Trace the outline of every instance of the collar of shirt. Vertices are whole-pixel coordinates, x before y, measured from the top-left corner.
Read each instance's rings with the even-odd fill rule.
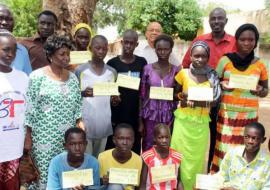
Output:
[[[257,163],[258,161],[263,162],[267,161],[266,160],[265,153],[262,149],[261,147],[255,158],[250,162],[249,164],[243,156],[243,154],[245,150],[245,146],[242,146],[236,149],[236,156],[243,162],[247,165],[252,165],[253,163]]]
[[[233,39],[234,37],[230,35],[225,32],[223,37],[220,41],[219,43],[226,42],[224,41],[231,42],[232,41],[232,37]],[[212,34],[213,33],[207,33],[209,34],[205,34],[205,38],[203,38],[207,41],[214,41]]]

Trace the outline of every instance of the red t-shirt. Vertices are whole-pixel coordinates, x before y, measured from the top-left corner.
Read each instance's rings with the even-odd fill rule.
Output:
[[[225,34],[223,38],[220,42],[216,44],[213,38],[211,33],[210,33],[203,35],[199,36],[193,40],[192,44],[196,41],[201,40],[207,42],[210,48],[210,52],[209,65],[213,68],[215,69],[217,65],[220,58],[225,54],[231,52],[235,52],[236,50],[236,42],[234,36],[232,36],[226,33]],[[185,68],[189,68],[190,63],[191,65],[190,54],[190,50],[191,46],[190,46],[185,55],[182,62],[182,66]]]

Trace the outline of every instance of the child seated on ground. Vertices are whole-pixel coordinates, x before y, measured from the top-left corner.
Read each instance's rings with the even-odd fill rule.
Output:
[[[265,129],[263,125],[257,122],[254,122],[245,126],[244,133],[244,146],[240,146],[236,147],[227,153],[221,163],[220,170],[216,175],[220,175],[222,177],[222,181],[224,181],[224,186],[222,190],[262,190],[270,189],[270,158],[269,154],[261,148],[261,144],[266,140],[265,133]]]
[[[100,177],[103,183],[106,187],[106,190],[134,190],[139,184],[140,177],[142,165],[142,161],[139,155],[131,151],[134,141],[134,131],[131,125],[124,123],[122,123],[117,125],[114,132],[113,141],[115,145],[115,148],[106,151],[99,154],[98,160],[100,165]],[[109,184],[109,180],[110,174],[109,172],[111,168],[129,169],[133,169],[137,170],[137,185],[133,184]]]
[[[76,170],[91,169],[93,170],[93,179],[94,185],[89,187],[89,189],[99,189],[100,184],[99,173],[99,165],[97,159],[92,156],[88,154],[84,153],[87,145],[86,135],[84,131],[79,128],[75,127],[68,129],[65,133],[65,141],[64,145],[67,152],[64,152],[56,156],[51,160],[49,168],[48,175],[47,189],[50,190],[63,189],[63,181],[62,176],[64,172]],[[88,189],[88,187],[84,187],[82,184],[72,188],[74,190],[82,190]]]
[[[168,190],[184,190],[180,178],[180,170],[181,154],[170,148],[170,143],[171,135],[170,130],[168,126],[164,124],[157,124],[154,129],[154,146],[150,149],[142,154],[143,162],[144,160],[141,178],[140,190],[153,190],[157,189]]]

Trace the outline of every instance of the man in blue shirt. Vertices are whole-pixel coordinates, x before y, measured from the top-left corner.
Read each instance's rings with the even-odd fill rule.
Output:
[[[32,71],[32,69],[30,61],[28,52],[26,48],[22,45],[18,43],[17,44],[16,57],[12,63],[12,67],[16,69],[25,72],[28,76]],[[8,7],[2,4],[0,4],[0,29],[4,29],[10,31],[8,32],[12,32],[14,27],[14,19],[12,14]]]
[[[65,133],[65,141],[64,145],[67,152],[64,152],[56,156],[52,159],[49,167],[47,187],[48,190],[58,190],[63,189],[63,181],[62,176],[63,172],[77,170],[92,169],[93,173],[93,186],[86,187],[81,184],[71,189],[75,190],[96,189],[100,189],[99,166],[98,161],[92,156],[88,154],[84,153],[87,145],[86,135],[84,131],[79,128],[75,127],[68,129]]]

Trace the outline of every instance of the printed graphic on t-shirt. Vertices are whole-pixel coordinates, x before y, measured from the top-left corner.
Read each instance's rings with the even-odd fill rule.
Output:
[[[1,123],[0,128],[1,126],[1,131],[7,131],[19,129],[22,125],[24,121],[24,115],[26,107],[26,100],[25,96],[21,93],[17,91],[10,91],[8,92],[4,92],[4,93],[0,95],[0,117]]]

